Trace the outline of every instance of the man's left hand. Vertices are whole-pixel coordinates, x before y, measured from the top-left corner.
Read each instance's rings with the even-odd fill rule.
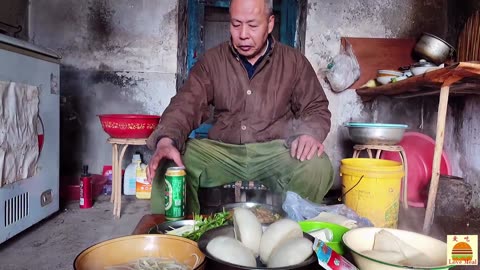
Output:
[[[300,135],[291,143],[290,152],[291,156],[301,161],[308,160],[312,159],[316,152],[319,157],[320,157],[324,151],[324,147],[322,143],[321,143],[313,137],[309,135]]]

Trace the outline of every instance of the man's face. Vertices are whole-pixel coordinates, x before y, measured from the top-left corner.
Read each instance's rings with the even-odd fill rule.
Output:
[[[274,26],[274,16],[268,14],[264,0],[232,0],[230,8],[230,32],[232,37],[233,45],[239,53],[254,63],[260,57],[263,52],[266,41]]]

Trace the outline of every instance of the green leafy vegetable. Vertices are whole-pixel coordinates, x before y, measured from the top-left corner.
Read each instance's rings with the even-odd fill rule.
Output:
[[[224,211],[222,212],[216,213],[212,215],[205,217],[196,214],[194,215],[195,225],[195,229],[191,232],[186,233],[182,235],[184,237],[194,241],[198,241],[201,236],[207,231],[211,229],[226,225],[228,221],[231,217],[230,212]]]

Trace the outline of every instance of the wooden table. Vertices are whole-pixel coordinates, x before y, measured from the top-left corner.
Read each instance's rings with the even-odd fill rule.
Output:
[[[158,224],[160,224],[166,221],[165,216],[162,214],[147,214],[149,215],[144,215],[139,222],[132,233],[132,235],[141,234],[147,234],[149,230],[149,229]]]
[[[120,218],[121,210],[122,170],[122,162],[125,152],[129,145],[146,145],[146,139],[131,139],[127,138],[123,139],[117,138],[110,138],[106,141],[112,145],[112,190],[111,201],[114,205],[113,214],[115,218]]]

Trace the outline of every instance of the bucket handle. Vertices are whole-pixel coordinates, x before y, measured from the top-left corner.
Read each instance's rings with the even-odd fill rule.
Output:
[[[363,179],[364,175],[362,175],[356,184],[343,194],[338,198],[338,201],[341,202],[346,195],[358,185],[361,181]]]

